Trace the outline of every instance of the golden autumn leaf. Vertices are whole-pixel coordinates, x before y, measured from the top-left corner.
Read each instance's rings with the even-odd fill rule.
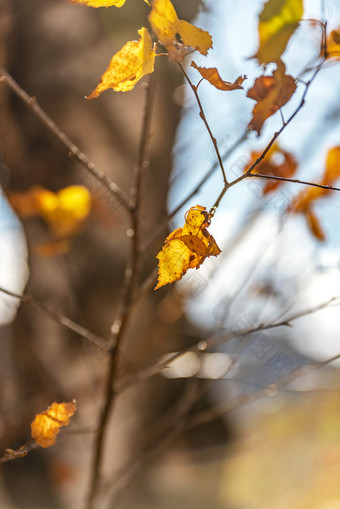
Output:
[[[303,0],[268,0],[265,4],[263,9],[259,17],[259,48],[255,56],[260,64],[266,64],[280,60],[281,56],[284,52],[290,38],[299,25],[299,23],[303,15]]]
[[[151,38],[147,29],[143,27],[137,31],[141,38],[137,41],[129,41],[113,56],[106,71],[102,76],[100,82],[96,88],[86,99],[96,98],[104,91],[110,88],[116,91],[120,91],[124,92],[132,90],[138,81],[144,76],[153,72],[154,68],[155,54],[156,48],[152,44]]]
[[[31,424],[31,436],[39,446],[46,448],[55,444],[57,436],[61,427],[69,424],[70,419],[76,411],[76,402],[74,399],[72,402],[66,403],[58,403],[54,402],[46,411],[36,415],[34,420]]]
[[[201,75],[202,77],[218,89],[221,90],[226,91],[238,89],[243,89],[242,84],[246,77],[247,76],[240,76],[236,79],[234,83],[232,83],[222,80],[217,69],[218,68],[209,68],[199,67],[193,60],[190,65],[195,68]]]
[[[149,20],[153,30],[164,47],[167,49],[170,59],[177,62],[182,62],[187,53],[189,53],[191,48],[200,52],[201,54],[206,55],[208,51],[212,46],[212,39],[209,33],[185,21],[178,19],[177,14],[170,0],[153,0],[151,11],[149,15]],[[180,36],[181,42],[178,39]]]
[[[112,6],[119,7],[123,6],[126,0],[69,0],[71,3],[82,4],[92,7],[96,8],[103,7],[110,7]]]
[[[340,29],[336,30],[333,30],[329,35],[327,38],[326,45],[327,50],[326,55],[327,53],[327,58],[334,58],[339,60],[340,58]]]
[[[253,113],[252,119],[248,126],[249,129],[257,131],[258,135],[260,135],[262,127],[266,119],[274,114],[289,101],[296,89],[295,81],[292,76],[285,74],[285,64],[281,61],[277,61],[277,70],[274,70],[272,76],[262,76],[256,79],[252,88],[248,91],[247,96],[257,102],[253,109],[252,115]]]
[[[293,155],[283,149],[276,143],[274,143],[267,153],[265,158],[257,165],[255,171],[260,174],[266,175],[270,175],[287,178],[292,178],[297,169],[297,163]],[[263,189],[263,195],[267,195],[277,189],[283,182],[271,180],[273,181],[268,180]],[[248,165],[249,166],[255,162],[260,156],[262,152],[253,151],[251,152],[250,161]]]
[[[204,207],[198,205],[190,208],[185,217],[185,225],[181,228],[174,230],[165,240],[162,250],[158,253],[157,257],[159,261],[158,276],[158,281],[155,290],[167,284],[181,279],[190,267],[198,269],[207,257],[219,255],[221,251],[216,243],[215,239],[210,235],[207,229],[210,223],[210,219],[209,214]]]
[[[326,238],[319,221],[312,209],[313,204],[318,200],[328,195],[332,191],[328,189],[317,187],[308,187],[296,196],[289,209],[291,212],[298,213],[302,213],[305,217],[308,225],[313,235],[319,240],[324,241]],[[321,179],[318,183],[322,185],[333,186],[336,180],[340,178],[340,146],[332,147],[329,151],[328,150],[324,173]]]
[[[91,196],[88,190],[82,186],[68,186],[55,193],[44,189],[37,197],[37,208],[42,217],[47,221],[53,234],[57,237],[66,237],[72,235],[78,231],[82,224],[89,214],[91,209]]]

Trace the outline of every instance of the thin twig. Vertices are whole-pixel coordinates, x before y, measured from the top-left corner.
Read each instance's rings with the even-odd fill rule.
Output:
[[[39,447],[37,443],[32,439],[20,447],[16,450],[10,449],[9,448],[5,449],[5,453],[4,454],[0,459],[0,464],[6,463],[6,462],[25,457],[30,451],[38,447]]]
[[[215,172],[219,165],[217,161],[215,161],[191,191],[181,201],[178,205],[174,207],[170,213],[167,216],[165,220],[152,234],[145,242],[141,247],[141,252],[145,252],[156,240],[159,236],[166,228],[172,218],[192,199],[209,180]],[[224,161],[247,139],[249,132],[245,131],[233,144],[232,146],[227,149],[225,153],[221,156],[223,161]]]
[[[189,380],[185,388],[178,401],[160,417],[149,433],[149,438],[139,455],[135,458],[116,475],[113,482],[108,483],[108,488],[114,492],[109,505],[110,509],[114,509],[119,501],[123,491],[126,489],[141,468],[155,456],[161,453],[166,446],[171,441],[170,437],[176,432],[176,436],[184,426],[187,420],[189,412],[194,404],[202,395],[199,391],[199,385],[197,380]]]
[[[227,191],[231,187],[239,183],[245,179],[252,176],[251,174],[253,171],[261,162],[265,157],[277,139],[280,135],[287,127],[295,117],[302,108],[304,104],[307,93],[310,86],[320,71],[325,61],[325,57],[323,57],[319,64],[316,67],[313,74],[309,80],[305,84],[305,89],[301,97],[299,104],[295,110],[288,119],[277,132],[275,132],[271,139],[263,151],[260,155],[249,167],[245,172],[245,173],[233,181],[225,185],[211,209],[210,214],[214,215],[215,212]]]
[[[112,338],[112,350],[106,383],[104,405],[99,418],[98,431],[94,447],[94,452],[90,475],[89,492],[87,502],[88,509],[92,509],[97,491],[99,474],[103,456],[105,440],[109,421],[115,402],[115,392],[113,386],[118,374],[118,363],[121,348],[132,312],[132,304],[137,284],[140,264],[140,198],[142,179],[144,171],[148,164],[148,158],[153,99],[154,95],[154,78],[151,74],[147,87],[140,145],[131,196],[131,203],[128,208],[132,211],[131,218],[131,229],[133,233],[132,238],[130,259],[126,269],[121,301],[116,318],[111,328]]]
[[[245,405],[256,401],[266,396],[275,395],[278,390],[298,379],[339,359],[340,353],[321,362],[315,362],[298,368],[276,380],[276,382],[258,390],[252,393],[243,394],[226,403],[224,402],[210,409],[206,409],[199,411],[192,415],[188,415],[190,408],[188,404],[180,418],[173,421],[161,438],[160,440],[151,442],[149,449],[129,466],[121,472],[114,485],[116,492],[111,502],[110,507],[114,508],[123,489],[125,489],[145,463],[149,461],[159,454],[184,432],[190,430],[195,427],[212,421]]]
[[[199,108],[199,114],[204,123],[213,144],[216,154],[220,168],[222,173],[225,186],[229,184],[226,176],[224,167],[223,163],[216,139],[213,135],[205,114],[199,97],[197,89],[198,87],[193,84],[185,70],[182,65],[178,63],[179,66],[194,94]]]
[[[255,173],[250,173],[247,177],[252,177],[265,179],[274,180],[285,182],[289,182],[306,185],[309,186],[316,187],[328,190],[336,191],[340,191],[340,188],[328,185],[325,185],[318,183],[307,181],[305,181],[298,179],[289,178],[272,175],[268,175]]]
[[[112,349],[108,340],[94,334],[84,327],[66,316],[48,309],[36,299],[36,298],[29,294],[20,295],[4,288],[0,287],[0,292],[12,297],[20,300],[25,303],[27,303],[49,318],[88,341],[97,347],[107,352],[108,352]]]
[[[35,97],[29,96],[25,90],[18,84],[8,72],[7,70],[0,66],[0,81],[4,82],[26,105],[40,120],[61,142],[66,147],[69,152],[69,155],[75,157],[91,175],[104,185],[126,210],[130,210],[128,199],[118,185],[114,182],[99,168],[78,148],[54,122],[38,104]]]
[[[157,374],[170,365],[175,360],[184,354],[191,351],[199,353],[237,338],[241,338],[254,333],[281,327],[290,327],[294,321],[302,317],[307,316],[323,309],[331,305],[340,305],[340,297],[334,297],[314,307],[306,309],[291,315],[279,321],[273,323],[261,324],[257,326],[244,329],[236,332],[222,333],[218,335],[214,335],[204,340],[200,340],[176,353],[171,354],[158,363],[140,370],[139,372],[131,375],[126,379],[119,382],[115,388],[115,392],[120,393],[129,388],[148,379]]]
[[[291,372],[279,378],[273,383],[252,393],[242,394],[228,403],[222,403],[212,409],[207,410],[203,410],[193,415],[187,422],[185,430],[188,430],[211,421],[223,415],[236,410],[242,406],[258,400],[265,396],[271,395],[275,395],[279,389],[312,372],[332,363],[340,358],[340,353],[323,361],[300,366]]]

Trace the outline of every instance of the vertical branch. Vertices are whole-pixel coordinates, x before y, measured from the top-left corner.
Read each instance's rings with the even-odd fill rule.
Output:
[[[131,190],[131,201],[129,205],[131,222],[131,245],[130,258],[125,271],[124,283],[121,300],[117,314],[111,328],[112,340],[112,349],[105,390],[105,399],[103,408],[99,417],[98,432],[94,448],[94,454],[91,468],[89,493],[87,504],[88,509],[92,509],[97,491],[100,468],[102,462],[106,435],[108,424],[114,405],[115,399],[114,382],[117,376],[118,363],[122,344],[129,321],[131,317],[133,299],[137,284],[140,265],[140,220],[141,190],[144,172],[149,163],[148,159],[150,135],[150,129],[154,91],[154,77],[151,73],[146,90],[146,96],[141,137],[135,173]]]

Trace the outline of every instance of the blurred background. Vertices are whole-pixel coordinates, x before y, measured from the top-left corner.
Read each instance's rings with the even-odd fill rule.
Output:
[[[333,305],[292,322],[292,327],[283,327],[235,338],[205,352],[203,341],[280,320],[339,297],[340,238],[338,224],[339,196],[333,192],[314,206],[327,240],[322,242],[312,235],[303,215],[286,213],[293,199],[302,189],[296,184],[286,184],[272,193],[263,194],[264,183],[248,179],[230,190],[219,208],[209,229],[222,249],[220,257],[207,260],[199,271],[191,271],[177,284],[147,294],[136,306],[125,340],[118,387],[141,368],[152,365],[169,352],[177,352],[199,342],[202,353],[187,353],[159,374],[122,391],[111,419],[104,463],[100,507],[135,509],[215,508],[220,509],[340,509],[340,449],[339,378],[336,361],[298,378],[299,368],[339,355],[340,309]],[[0,205],[0,286],[21,294],[30,273],[27,291],[52,312],[65,315],[107,339],[120,299],[130,238],[129,221],[119,203],[74,160],[56,138],[4,84],[0,82],[0,176],[2,191]],[[0,63],[90,159],[128,194],[137,158],[145,95],[143,82],[128,93],[105,92],[96,100],[86,101],[112,56],[128,40],[136,40],[139,27],[147,25],[148,6],[140,0],[128,0],[123,9],[93,9],[60,0],[0,0]],[[30,438],[30,421],[54,401],[78,400],[78,412],[53,448],[32,450],[27,457],[0,465],[0,504],[3,509],[84,508],[98,414],[102,404],[108,356],[23,302],[14,321],[18,300],[0,297],[0,447],[16,449]],[[210,209],[223,187],[218,169],[167,225],[165,220],[215,163],[213,147],[198,114],[197,106],[176,65],[158,57],[156,67],[150,162],[143,187],[141,221],[145,249],[140,282],[156,267],[156,256],[168,231],[183,225],[185,210],[199,203]],[[239,75],[247,74],[246,91],[263,72],[253,58],[258,46],[258,20],[264,1],[173,1],[180,18],[191,21],[210,32],[215,42],[208,58],[194,57],[199,66],[217,66],[223,79],[233,82]],[[329,63],[308,90],[305,106],[279,139],[280,147],[297,160],[298,178],[314,181],[322,177],[329,148],[340,145],[340,75],[338,65]],[[255,152],[262,151],[283,120],[278,113],[266,122],[261,137],[246,132],[254,103],[242,91],[222,92],[203,82],[198,89],[209,123],[218,142],[229,178],[240,176]],[[55,193],[68,186],[85,186],[90,193],[90,212],[64,243],[46,218],[31,213],[31,198],[39,187]],[[299,78],[307,66],[318,62],[321,34],[318,24],[306,20],[293,36],[283,57],[288,73]],[[336,1],[305,0],[305,19],[328,20],[328,31],[340,26],[340,8]],[[304,88],[300,82],[296,93],[283,111],[286,119],[295,110]],[[278,390],[279,381],[291,374],[295,381]],[[197,70],[187,69],[195,84],[199,79]],[[282,160],[282,152],[275,155],[278,165]],[[9,202],[22,218],[20,223]]]

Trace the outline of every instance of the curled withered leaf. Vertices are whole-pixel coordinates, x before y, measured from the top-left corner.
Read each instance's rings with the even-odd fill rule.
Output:
[[[259,48],[255,56],[260,64],[267,64],[271,62],[276,62],[280,59],[286,48],[290,38],[299,25],[299,23],[303,15],[303,0],[268,0],[265,4],[259,18]]]
[[[93,92],[86,99],[96,98],[104,91],[110,88],[116,91],[122,91],[124,92],[132,90],[137,82],[144,76],[152,73],[154,69],[154,65],[156,48],[152,44],[151,38],[147,29],[143,27],[137,31],[141,38],[137,41],[129,41],[113,56],[107,69],[101,78],[101,81]]]
[[[198,51],[205,56],[212,45],[212,39],[209,33],[185,21],[179,19],[175,10],[170,0],[153,0],[151,11],[149,15],[149,20],[153,30],[157,36],[162,45],[167,49],[170,59],[177,62],[182,62],[185,56],[193,49]]]
[[[248,126],[249,129],[257,131],[259,136],[266,119],[274,114],[284,105],[289,101],[296,89],[295,81],[293,77],[285,74],[285,64],[280,60],[277,64],[277,69],[273,71],[272,76],[262,76],[256,79],[252,88],[248,91],[247,96],[257,102],[253,109],[252,115],[253,113],[252,119]]]
[[[246,77],[247,76],[240,76],[236,79],[234,83],[229,82],[222,80],[217,69],[218,68],[207,68],[198,66],[193,60],[190,65],[197,70],[205,80],[206,80],[218,89],[220,90],[227,91],[239,89],[243,89],[242,84]]]
[[[255,171],[260,174],[276,176],[285,178],[289,178],[293,177],[297,169],[297,161],[291,153],[281,148],[278,143],[274,143],[267,153],[265,158],[257,165]],[[267,195],[277,189],[284,181],[268,180],[263,189],[263,195]],[[260,156],[262,152],[253,151],[251,152],[250,161],[247,166],[252,165]]]
[[[185,224],[183,228],[179,228],[173,231],[165,240],[162,250],[158,253],[157,257],[159,261],[158,280],[155,290],[167,284],[181,279],[190,267],[198,269],[207,257],[219,255],[221,251],[216,243],[215,239],[208,233],[207,228],[210,223],[210,219],[209,214],[204,207],[199,205],[190,208],[185,217]]]
[[[39,446],[46,448],[55,444],[57,436],[61,427],[68,425],[71,417],[73,416],[77,408],[76,401],[74,400],[68,403],[58,403],[54,402],[46,411],[36,415],[34,420],[31,424],[31,436]]]

